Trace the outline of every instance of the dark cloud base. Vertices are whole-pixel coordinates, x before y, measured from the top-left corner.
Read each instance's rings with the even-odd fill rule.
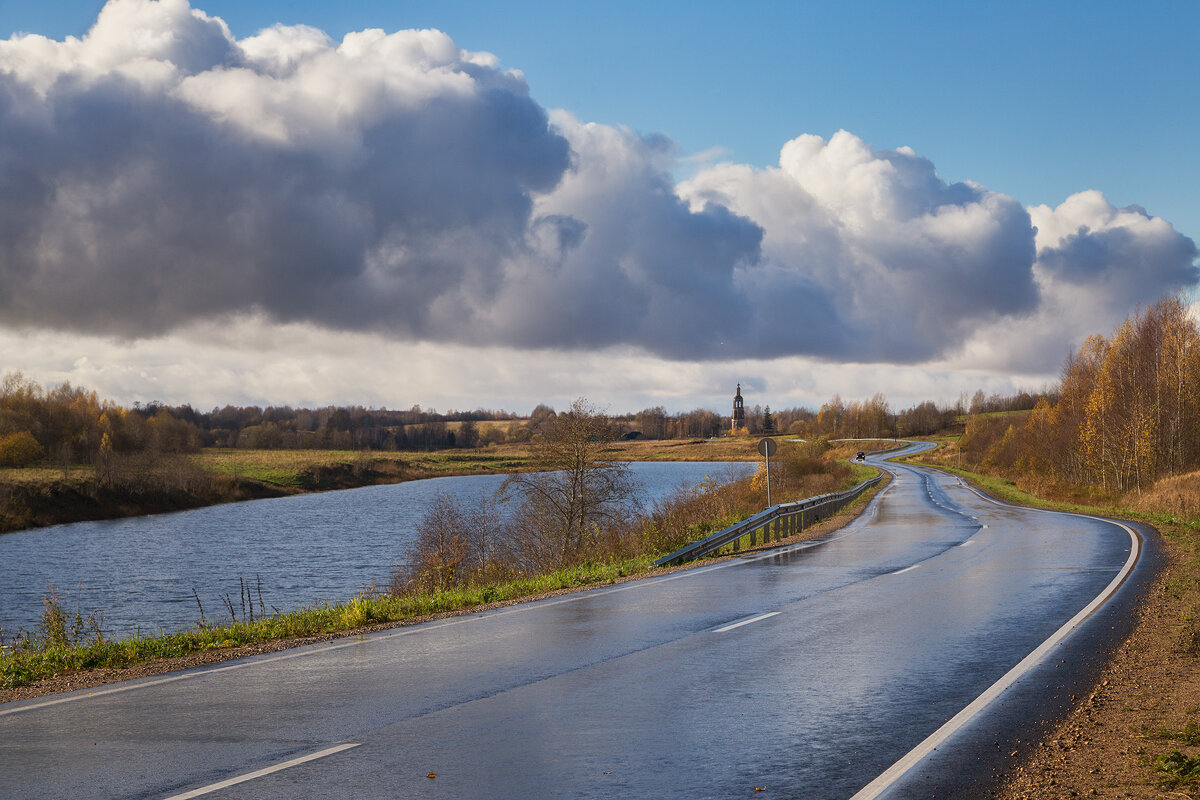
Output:
[[[720,165],[677,187],[670,176],[670,142],[549,113],[532,99],[521,77],[498,70],[488,56],[464,53],[440,32],[360,33],[336,44],[312,29],[278,27],[238,42],[222,23],[177,0],[112,0],[84,40],[57,43],[31,36],[0,43],[0,323],[134,337],[159,336],[192,322],[246,312],[334,329],[382,332],[399,339],[580,350],[626,344],[669,359],[720,359],[798,355],[857,361],[921,362],[954,352],[983,325],[1036,318],[1052,292],[1071,286],[1103,287],[1102,306],[1116,309],[1198,281],[1195,243],[1136,209],[1096,211],[1103,217],[1043,246],[1027,211],[1016,201],[972,184],[944,184],[931,162],[905,149],[878,152],[845,131],[827,140],[805,135],[785,145],[778,169]]]

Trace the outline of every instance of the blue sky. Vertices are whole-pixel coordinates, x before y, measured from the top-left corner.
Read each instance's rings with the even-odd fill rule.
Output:
[[[1192,2],[1006,2],[1002,3],[874,2],[510,2],[250,2],[203,0],[192,5],[225,20],[239,39],[277,22],[314,25],[336,38],[363,28],[438,28],[466,49],[488,51],[526,75],[532,94],[544,107],[567,109],[583,120],[626,125],[642,133],[665,133],[688,155],[720,147],[735,161],[761,166],[776,164],[782,143],[803,132],[827,136],[843,128],[881,149],[907,145],[931,160],[946,181],[972,180],[1026,203],[1056,205],[1076,191],[1098,188],[1118,207],[1138,203],[1193,238],[1200,236],[1200,156],[1194,143],[1200,122],[1200,53],[1194,38],[1200,27],[1200,4]],[[27,31],[55,38],[86,33],[102,4],[91,0],[0,1],[0,37]]]
[[[229,38],[180,5],[121,0],[105,10],[110,24],[75,50],[58,43],[88,34],[105,4],[89,0],[0,3],[0,164],[23,165],[0,175],[0,328],[0,373],[18,369],[48,385],[69,379],[122,402],[262,403],[529,408],[585,396],[611,409],[724,407],[733,384],[777,408],[883,393],[897,406],[1050,384],[1070,349],[1177,286],[1195,296],[1200,210],[1196,153],[1199,3],[699,2],[194,2],[191,7],[227,23]],[[258,38],[275,24],[317,27],[335,41],[368,28],[390,33],[339,50],[295,28]],[[57,43],[44,48],[17,35],[41,34]],[[449,40],[395,32],[440,29]],[[495,66],[456,49],[494,54]]]

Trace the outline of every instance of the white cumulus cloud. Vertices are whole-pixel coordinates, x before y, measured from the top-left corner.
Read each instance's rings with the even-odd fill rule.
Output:
[[[680,188],[694,203],[717,202],[759,223],[764,231],[762,264],[741,274],[742,285],[757,307],[772,308],[775,323],[785,322],[788,308],[795,309],[794,324],[761,331],[762,346],[776,354],[787,349],[852,360],[924,361],[954,347],[980,321],[1025,314],[1036,307],[1039,299],[1033,273],[1034,235],[1027,212],[1015,200],[973,184],[947,184],[936,175],[932,163],[907,148],[881,152],[844,130],[826,141],[818,136],[804,135],[783,146],[779,167],[756,169],[740,165],[721,165],[701,172]]]
[[[1150,216],[1142,207],[1116,208],[1100,192],[1092,190],[1074,194],[1054,209],[1041,204],[1028,209],[1036,229],[1037,258],[1033,268],[1041,299],[1036,309],[1025,317],[983,326],[969,341],[958,363],[995,368],[1053,371],[1071,349],[1078,348],[1089,334],[1107,334],[1139,305],[1150,305],[1165,293],[1198,284],[1197,245],[1162,218]]]
[[[30,34],[0,42],[0,326],[132,338],[157,337],[241,315],[271,324],[457,347],[500,347],[523,352],[629,350],[664,359],[697,362],[801,356],[859,362],[921,363],[954,357],[1032,365],[1050,351],[1034,346],[1036,336],[1076,337],[1168,289],[1197,283],[1195,244],[1141,209],[1115,209],[1097,192],[1075,195],[1057,208],[1032,207],[976,184],[944,182],[930,161],[908,148],[879,150],[850,133],[799,137],[783,145],[778,166],[761,169],[730,163],[702,166],[680,185],[670,175],[680,162],[674,142],[545,110],[533,99],[521,73],[502,68],[493,54],[466,52],[439,30],[357,31],[338,41],[311,27],[278,25],[238,40],[224,23],[181,0],[110,0],[87,35],[58,42]]]

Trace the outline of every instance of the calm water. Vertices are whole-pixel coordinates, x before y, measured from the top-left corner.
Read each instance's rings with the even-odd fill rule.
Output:
[[[71,612],[103,610],[106,631],[116,634],[178,629],[193,624],[200,617],[192,589],[197,592],[210,619],[224,614],[220,595],[239,596],[239,577],[252,582],[260,576],[264,603],[285,610],[308,604],[347,599],[367,586],[388,584],[391,566],[400,560],[430,502],[441,492],[452,493],[465,502],[491,495],[503,481],[502,474],[441,478],[340,491],[244,502],[169,514],[110,521],[80,523],[0,535],[0,632],[7,636],[36,628],[48,586],[53,585]],[[710,477],[725,480],[751,473],[754,463],[661,462],[630,464],[646,504]]]

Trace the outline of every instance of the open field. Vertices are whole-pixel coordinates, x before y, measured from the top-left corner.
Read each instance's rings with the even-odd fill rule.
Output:
[[[352,482],[356,476],[365,483],[390,482],[442,475],[516,471],[528,467],[528,450],[519,445],[492,448],[427,452],[370,452],[314,450],[261,450],[208,448],[193,458],[206,470],[216,474],[249,479],[284,487],[299,489],[313,488],[314,476],[335,473]]]
[[[60,468],[38,467],[27,467],[23,468],[0,468],[0,486],[9,485],[19,485],[41,484],[64,480],[64,471]],[[94,475],[94,468],[88,467],[72,467],[67,471],[65,479],[71,479],[86,480]]]

